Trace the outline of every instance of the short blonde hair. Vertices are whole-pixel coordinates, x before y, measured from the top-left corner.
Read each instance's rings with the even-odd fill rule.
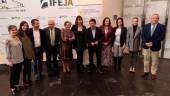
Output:
[[[65,27],[68,22],[71,26],[73,24],[69,21],[65,21],[64,24]]]
[[[155,13],[150,17],[155,16],[157,16],[159,20],[159,14]]]
[[[131,19],[135,19],[139,20],[139,18],[138,17],[134,17]]]

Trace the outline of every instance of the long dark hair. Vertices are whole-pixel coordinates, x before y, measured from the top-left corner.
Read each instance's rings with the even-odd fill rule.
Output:
[[[118,25],[118,21],[121,20],[122,22],[122,26],[120,27],[124,27],[124,22],[123,18],[119,17],[116,21],[116,25],[117,29],[119,26]]]
[[[112,31],[112,27],[110,18],[109,17],[105,17],[103,20],[102,24],[100,28],[101,28],[104,33],[105,31],[105,23],[106,19],[109,19],[109,24],[108,29],[110,33]]]
[[[83,20],[82,16],[77,16],[75,21],[75,25],[78,25],[78,21],[79,19],[82,20],[82,24],[81,24],[83,27]]]
[[[22,37],[24,36],[23,32],[22,27],[24,24],[27,24],[26,36],[27,35],[29,35],[29,27],[28,23],[25,21],[21,21],[18,32],[18,34],[21,38]]]
[[[109,19],[109,26],[111,26],[111,21],[109,17],[105,17],[103,20],[102,26],[103,26],[104,28],[106,19]]]

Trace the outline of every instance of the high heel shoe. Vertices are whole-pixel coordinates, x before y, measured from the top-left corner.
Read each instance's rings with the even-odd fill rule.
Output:
[[[65,71],[67,71],[67,73],[71,73],[71,70],[70,69]]]
[[[23,83],[23,87],[29,87],[29,85],[28,81],[24,81]]]
[[[68,71],[65,69],[63,69],[63,73],[66,73]]]
[[[67,67],[66,70],[67,73],[70,73],[71,71],[69,67]]]
[[[28,83],[29,87],[32,86],[32,80],[28,80]]]

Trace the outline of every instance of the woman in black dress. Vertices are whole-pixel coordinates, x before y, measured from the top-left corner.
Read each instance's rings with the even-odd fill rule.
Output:
[[[74,48],[76,50],[77,54],[77,71],[79,72],[83,72],[84,68],[83,63],[83,54],[86,47],[85,36],[86,27],[83,25],[83,20],[81,16],[77,16],[75,21],[75,25],[73,25],[71,30],[73,31],[75,35]]]

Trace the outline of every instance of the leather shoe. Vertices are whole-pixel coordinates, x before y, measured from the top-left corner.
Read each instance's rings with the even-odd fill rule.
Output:
[[[150,73],[146,72],[140,76],[144,77],[143,78],[147,77],[149,74]]]
[[[157,78],[157,76],[156,75],[152,75],[151,78],[152,80],[156,80]]]
[[[102,70],[98,68],[97,71],[101,74],[104,72]]]

